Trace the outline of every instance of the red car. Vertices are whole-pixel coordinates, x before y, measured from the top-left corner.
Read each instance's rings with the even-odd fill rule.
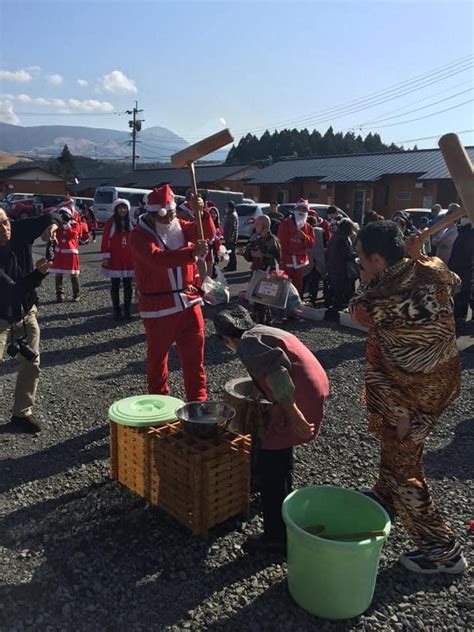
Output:
[[[64,195],[43,194],[44,195],[36,195],[32,198],[28,198],[16,201],[7,207],[7,213],[11,219],[24,219],[42,214],[44,212],[48,212],[51,208],[56,207],[64,201],[65,197]]]

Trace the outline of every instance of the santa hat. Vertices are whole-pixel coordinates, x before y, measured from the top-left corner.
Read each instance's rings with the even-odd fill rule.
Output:
[[[216,203],[214,201],[210,200],[208,200],[205,205],[205,208],[209,210],[209,209],[213,208],[217,208]]]
[[[308,216],[317,218],[317,212],[313,209],[309,209],[308,212]]]
[[[124,205],[126,206],[128,211],[130,211],[131,205],[130,207],[130,203],[127,199],[117,198],[112,204],[112,211],[116,211],[114,210],[120,205]]]
[[[73,204],[74,206],[74,198],[70,196],[66,196],[63,201],[64,206],[65,205],[69,204]]]
[[[298,209],[302,209],[306,211],[307,213],[309,210],[309,205],[308,200],[302,197],[296,202],[294,209],[296,210]]]
[[[148,212],[153,213],[157,212],[160,217],[164,217],[169,210],[174,210],[176,206],[174,199],[174,194],[171,188],[168,184],[165,184],[160,187],[154,188],[148,196],[147,207]]]

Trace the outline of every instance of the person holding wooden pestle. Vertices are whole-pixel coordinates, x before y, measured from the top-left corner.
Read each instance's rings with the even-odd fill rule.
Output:
[[[349,307],[352,318],[368,328],[364,397],[368,410],[369,431],[381,441],[381,458],[377,482],[372,490],[366,493],[399,517],[417,548],[400,556],[400,563],[409,570],[421,574],[461,574],[468,566],[455,535],[439,511],[430,493],[423,467],[424,444],[443,412],[459,395],[461,371],[453,313],[453,297],[459,289],[460,279],[436,257],[427,257],[421,253],[422,240],[418,234],[405,241],[401,231],[394,221],[380,221],[368,224],[357,235],[356,248],[360,261],[360,286]]]
[[[281,553],[286,552],[286,529],[281,513],[283,500],[291,490],[293,459],[293,447],[311,441],[318,435],[324,412],[324,403],[329,394],[328,379],[324,370],[314,355],[296,336],[283,330],[263,325],[256,325],[245,308],[239,306],[231,310],[223,310],[214,317],[214,325],[217,334],[228,348],[237,353],[254,382],[257,389],[273,404],[270,419],[257,441],[257,469],[261,490],[264,527],[263,534],[247,538],[244,549],[250,553],[259,551]]]

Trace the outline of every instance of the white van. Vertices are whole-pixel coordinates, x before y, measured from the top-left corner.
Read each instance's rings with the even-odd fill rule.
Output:
[[[112,205],[115,200],[119,198],[123,198],[129,201],[131,207],[130,211],[132,222],[134,218],[134,212],[138,207],[141,200],[147,200],[147,196],[152,190],[144,189],[128,188],[108,186],[103,186],[96,189],[94,197],[94,214],[101,228],[112,215]]]

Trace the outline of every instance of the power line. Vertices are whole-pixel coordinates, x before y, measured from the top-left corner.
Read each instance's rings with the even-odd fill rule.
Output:
[[[323,122],[363,110],[396,99],[444,80],[472,68],[472,54],[443,66],[385,89],[346,103],[341,105],[300,117],[296,119],[289,119],[273,124],[268,124],[263,127],[258,127],[251,129],[234,131],[236,137],[242,133],[250,133],[270,129],[276,129],[285,126],[306,123],[314,124],[318,122]],[[188,140],[193,139],[187,135]]]
[[[423,137],[412,139],[397,141],[396,140],[394,144],[398,145],[402,145],[404,143],[408,143],[420,141],[427,140],[439,139],[445,131],[436,135],[427,137]],[[460,135],[461,135],[474,132],[474,128],[469,130],[463,130],[454,132],[455,134]]]
[[[413,105],[417,105],[422,102],[426,101],[430,101],[432,98],[442,94],[442,95],[446,95],[446,89],[433,93],[422,98],[417,98],[416,101],[412,101],[405,105],[386,112],[380,115],[376,118],[357,125],[356,128],[364,127],[372,124],[377,122],[387,120],[385,117],[389,115],[401,112],[405,110]],[[467,83],[463,82],[450,87],[452,88],[449,89],[454,90],[458,88],[463,88],[469,85],[472,90],[472,82]],[[431,106],[433,103],[431,101]]]
[[[404,121],[400,121],[398,122],[372,126],[376,128],[393,126],[397,125],[401,125],[412,122],[426,119],[431,117],[460,107],[469,103],[473,103],[474,99],[470,99],[464,102],[427,115]]]

